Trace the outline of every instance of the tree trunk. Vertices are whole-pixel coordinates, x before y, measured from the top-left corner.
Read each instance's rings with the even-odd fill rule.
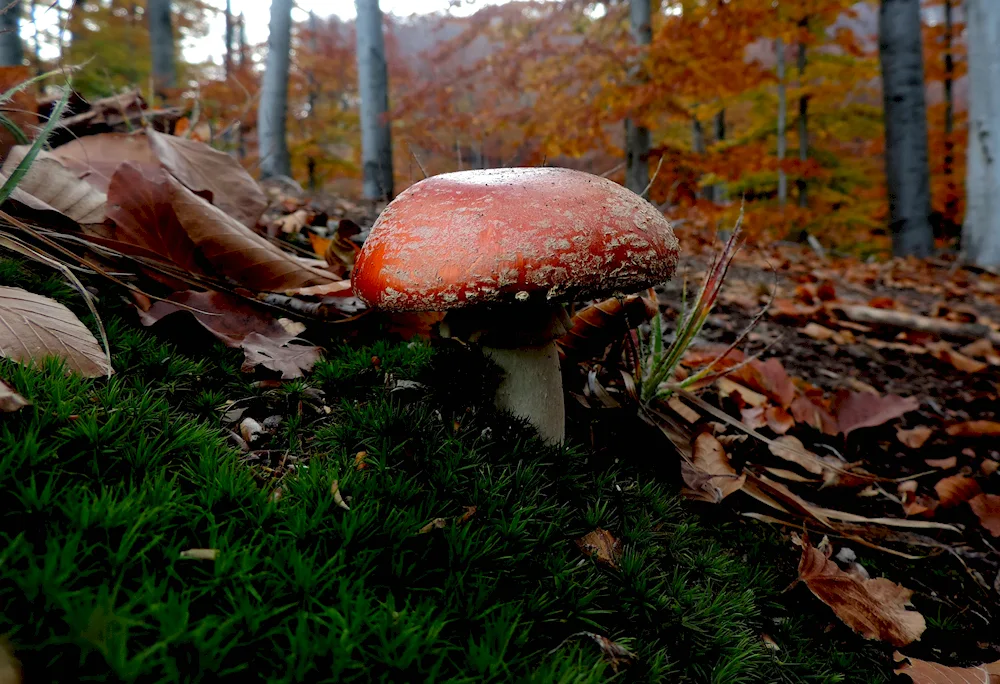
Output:
[[[883,81],[886,140],[885,160],[894,254],[898,256],[914,255],[920,257],[929,256],[933,249],[933,235],[930,223],[930,192],[926,109],[922,55],[920,0],[881,0],[879,18],[879,36],[880,58]],[[995,4],[995,0],[988,0],[987,4]]]
[[[174,50],[174,40],[171,16],[171,0],[147,0],[147,10],[152,58],[152,73],[154,88],[154,95],[166,100],[167,91],[175,88],[177,83]]]
[[[650,183],[649,170],[649,153],[651,141],[649,129],[628,118],[625,123],[626,173],[626,187],[636,193],[643,193]],[[652,41],[651,18],[651,0],[630,0],[630,25],[633,42],[639,46],[648,46]],[[641,66],[637,63],[631,66],[629,75],[632,82],[640,82],[643,78]]]
[[[703,125],[697,116],[692,115],[692,152],[699,157],[703,157],[706,153],[706,144]],[[699,179],[699,186],[695,191],[695,197],[706,197],[706,191],[701,188],[700,177]]]
[[[241,12],[238,17],[237,23],[238,25],[238,50],[237,54],[238,64],[241,68],[246,64],[248,52],[248,43],[247,39],[245,18],[243,13]]]
[[[993,0],[967,0],[965,4],[967,33],[969,76],[969,119],[968,162],[966,174],[967,201],[962,240],[965,257],[979,267],[1000,267],[1000,172],[997,141],[1000,137],[1000,88],[995,87],[1000,81],[1000,4]]]
[[[307,74],[309,86],[308,99],[308,117],[312,134],[315,135],[316,117],[316,111],[319,95],[319,85],[314,72],[311,67]],[[314,59],[318,54],[318,24],[315,12],[310,10],[308,23],[309,33],[309,47]],[[316,176],[316,168],[317,160],[311,155],[307,158],[308,178],[308,187],[312,192],[317,189],[318,180]]]
[[[31,0],[30,11],[30,18],[32,25],[36,27],[34,34],[32,49],[35,68],[35,75],[40,76],[44,71],[40,53],[40,32],[37,28],[37,18],[36,11],[37,0]],[[39,82],[39,93],[44,92],[44,86]]]
[[[809,140],[808,135],[808,97],[804,92],[799,99],[798,135],[799,141],[799,160],[804,163],[808,161]],[[805,71],[807,64],[805,43],[799,42],[797,64],[800,88],[805,88]],[[798,205],[802,208],[808,208],[807,180],[801,175],[797,181],[798,197]],[[808,19],[804,18],[800,24],[803,28],[808,25]]]
[[[392,199],[394,192],[393,164],[390,122],[388,116],[388,77],[384,46],[383,19],[378,0],[355,0],[357,15],[356,25],[357,37],[356,45],[359,82],[363,173],[363,196],[370,200],[381,200]]]
[[[225,73],[227,80],[231,77],[234,64],[233,54],[234,34],[235,28],[231,0],[226,0],[225,12],[225,46],[224,59]]]
[[[787,176],[782,166],[786,156],[787,146],[786,130],[787,124],[787,105],[785,75],[786,70],[785,47],[783,39],[779,38],[775,40],[776,61],[776,72],[778,83],[777,142],[778,176],[778,198],[779,206],[785,207],[788,193]]]
[[[953,45],[953,7],[952,0],[945,0],[945,18],[944,85],[945,110],[944,117],[945,141],[944,174],[946,178],[947,196],[945,204],[945,218],[949,225],[954,225],[957,220],[957,190],[954,177],[954,101],[953,92],[954,70]]]
[[[5,3],[0,7],[0,66],[19,66],[23,64],[24,56],[20,32],[21,2]]]
[[[715,142],[718,143],[724,141],[726,137],[726,129],[725,108],[716,113],[714,121],[714,126]],[[721,203],[726,201],[726,186],[723,182],[714,186],[712,195],[712,200],[716,203]]]
[[[268,50],[258,110],[258,142],[261,177],[290,176],[291,170],[286,135],[286,124],[291,38],[291,12],[294,0],[272,0],[269,29]]]

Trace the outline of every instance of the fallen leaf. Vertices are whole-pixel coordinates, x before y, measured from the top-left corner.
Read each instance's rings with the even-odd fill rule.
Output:
[[[795,387],[791,379],[780,362],[777,358],[770,358],[763,362],[754,359],[732,372],[730,377],[759,392],[783,408],[788,408],[794,400],[796,395]]]
[[[805,395],[799,395],[790,406],[790,412],[797,423],[809,425],[825,434],[833,436],[838,434],[838,426],[835,418],[826,408],[817,404]]]
[[[696,423],[700,418],[700,414],[681,400],[680,398],[675,396],[668,399],[667,401],[667,405],[687,422],[691,424]]]
[[[355,456],[355,470],[362,470],[366,469],[370,467],[367,461],[367,451],[362,450],[357,452]]]
[[[596,303],[581,310],[572,317],[569,330],[557,340],[561,352],[570,358],[589,358],[601,354],[613,342],[624,337],[628,330],[649,319],[657,313],[655,306],[639,295],[632,295],[625,297],[612,297]]]
[[[576,635],[585,636],[597,643],[601,650],[602,654],[611,666],[613,672],[618,673],[620,668],[626,668],[634,663],[636,656],[625,647],[611,640],[604,636],[590,632],[581,632]]]
[[[456,521],[456,525],[462,525],[469,521],[476,514],[477,510],[477,506],[466,506],[463,513]]]
[[[213,561],[217,559],[219,554],[219,549],[199,548],[192,548],[180,552],[180,557],[187,559]]]
[[[766,408],[762,406],[760,407],[751,407],[741,408],[740,415],[741,421],[748,427],[755,430],[765,427],[767,425],[766,412]]]
[[[242,372],[252,372],[258,365],[280,373],[282,379],[293,379],[303,377],[304,373],[310,370],[323,355],[320,348],[295,337],[288,339],[266,337],[256,332],[250,332],[241,343],[245,355]]]
[[[2,380],[0,380],[0,412],[7,412],[5,413],[15,412],[31,404],[25,398],[15,391],[12,387]]]
[[[961,423],[949,426],[946,430],[948,435],[956,437],[1000,437],[1000,422],[984,420],[975,420]]]
[[[799,330],[804,334],[814,339],[821,341],[828,341],[832,339],[837,335],[836,331],[825,327],[814,322],[811,322]]]
[[[984,459],[980,465],[980,469],[983,474],[987,477],[991,475],[999,469],[1000,469],[1000,462],[992,459]]]
[[[898,485],[897,492],[900,497],[903,507],[904,513],[908,516],[915,516],[932,517],[939,505],[939,501],[931,497],[925,495],[917,494],[919,483],[915,480],[910,480],[902,482]]]
[[[419,529],[418,534],[426,534],[436,529],[444,529],[447,525],[447,518],[436,518]]]
[[[953,667],[902,655],[895,651],[893,659],[901,665],[894,671],[909,677],[914,684],[1000,684],[1000,661],[973,667]]]
[[[738,406],[748,405],[754,407],[763,407],[769,402],[766,396],[733,381],[726,377],[720,377],[716,381],[719,393],[723,398],[732,397]]]
[[[0,635],[0,684],[21,684],[21,665],[15,655],[13,648],[8,640],[5,636]]]
[[[941,469],[949,469],[957,466],[957,457],[954,456],[940,459],[925,459],[925,462],[928,466]]]
[[[880,396],[865,392],[853,392],[841,391],[835,399],[832,408],[837,418],[839,431],[846,436],[858,429],[878,426],[919,408],[919,401],[911,397],[903,397],[892,394]]]
[[[935,342],[927,346],[932,356],[960,371],[966,373],[979,373],[987,368],[988,364],[977,360],[963,354],[953,349],[948,343],[942,342]]]
[[[990,341],[985,337],[962,347],[958,351],[967,356],[981,358],[991,365],[1000,365],[1000,356]]]
[[[129,162],[146,172],[156,172],[160,167],[159,161],[151,148],[145,135],[141,134],[103,133],[75,139],[51,150],[51,156],[96,188],[108,194],[113,175],[122,163]]]
[[[779,435],[783,435],[795,425],[793,417],[784,409],[779,406],[769,406],[765,412],[767,426],[774,432]]]
[[[935,484],[934,488],[941,506],[945,508],[951,508],[967,501],[981,493],[981,489],[976,479],[960,474],[944,478]]]
[[[351,510],[339,490],[339,480],[332,480],[330,491],[337,506],[345,510]]]
[[[1000,495],[986,494],[980,494],[968,500],[968,502],[973,511],[979,519],[982,526],[986,529],[995,537],[1000,537]]]
[[[143,325],[150,326],[169,316],[176,314],[194,317],[201,326],[229,347],[238,348],[249,335],[255,333],[274,340],[287,340],[292,337],[281,323],[266,311],[240,298],[220,292],[198,292],[189,290],[174,293],[165,300],[155,302],[148,311],[139,311],[139,318]],[[193,311],[177,305],[181,305],[197,310]]]
[[[30,206],[20,195],[25,193],[40,201],[53,210],[80,224],[102,223],[105,216],[106,195],[79,177],[46,151],[42,150],[18,183],[13,199]],[[31,148],[24,144],[11,149],[0,170],[4,177],[9,178]],[[36,205],[32,208],[44,208]]]
[[[157,132],[149,128],[146,133],[150,148],[164,168],[193,193],[210,193],[210,201],[224,213],[249,228],[253,228],[267,206],[266,197],[256,182],[234,157],[211,147],[205,143]]]
[[[259,422],[252,418],[246,417],[240,422],[240,432],[243,439],[247,444],[251,444],[264,432],[264,428]]]
[[[933,433],[933,429],[926,426],[917,426],[911,429],[897,428],[896,434],[899,441],[904,445],[913,449],[918,449],[923,446]]]
[[[774,440],[768,447],[773,455],[798,465],[810,473],[821,475],[827,470],[821,462],[818,456],[809,451],[797,437],[786,435]]]
[[[717,503],[741,488],[746,479],[746,475],[738,475],[730,463],[721,443],[709,433],[701,433],[695,438],[691,465],[682,460],[682,477],[689,488],[683,492],[690,498],[713,503]]]
[[[309,225],[309,221],[312,215],[310,211],[304,208],[299,209],[292,213],[279,217],[272,222],[272,225],[283,234],[297,234],[301,232],[303,228]],[[323,253],[321,252],[316,255],[322,258]],[[318,239],[323,239],[316,236],[314,236]]]
[[[64,360],[68,369],[87,377],[110,375],[113,371],[108,358],[92,333],[69,309],[54,300],[13,287],[0,287],[0,355],[22,363],[41,360],[46,357],[53,356]]]
[[[601,528],[597,528],[574,542],[585,556],[592,557],[600,564],[613,569],[617,569],[617,563],[622,551],[622,543],[609,532]]]
[[[832,609],[843,622],[867,639],[877,639],[898,646],[904,646],[918,640],[927,627],[924,618],[919,612],[905,609],[910,603],[913,592],[885,578],[863,580],[842,570],[829,557],[829,550],[825,553],[814,547],[808,542],[808,537],[804,537],[801,557],[798,569],[799,577],[816,597]]]

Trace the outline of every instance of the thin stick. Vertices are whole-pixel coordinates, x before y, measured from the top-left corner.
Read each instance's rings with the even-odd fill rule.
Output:
[[[660,171],[664,158],[662,154],[661,154],[656,168],[653,176],[650,180],[649,183],[640,195],[642,198],[647,198],[648,194]]]
[[[414,160],[415,160],[423,175],[424,179],[428,178],[428,175],[421,161],[412,148],[408,143],[407,145],[408,149]]]

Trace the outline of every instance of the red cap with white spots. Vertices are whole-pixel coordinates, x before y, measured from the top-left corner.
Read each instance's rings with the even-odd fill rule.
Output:
[[[374,308],[399,311],[443,310],[482,304],[597,297],[636,291],[669,279],[676,268],[679,246],[668,220],[644,199],[608,179],[569,169],[544,167],[481,170],[443,174],[416,183],[389,204],[377,220],[359,256],[352,276],[355,294]]]

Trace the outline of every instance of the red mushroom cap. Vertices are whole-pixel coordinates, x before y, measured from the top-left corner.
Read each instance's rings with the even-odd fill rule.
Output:
[[[677,263],[679,247],[668,220],[647,201],[610,180],[574,170],[544,167],[479,170],[438,175],[416,183],[390,203],[378,218],[357,260],[353,276],[354,294],[373,307],[398,311],[443,310],[473,305],[531,300],[605,296],[617,292],[632,292],[669,279]]]

